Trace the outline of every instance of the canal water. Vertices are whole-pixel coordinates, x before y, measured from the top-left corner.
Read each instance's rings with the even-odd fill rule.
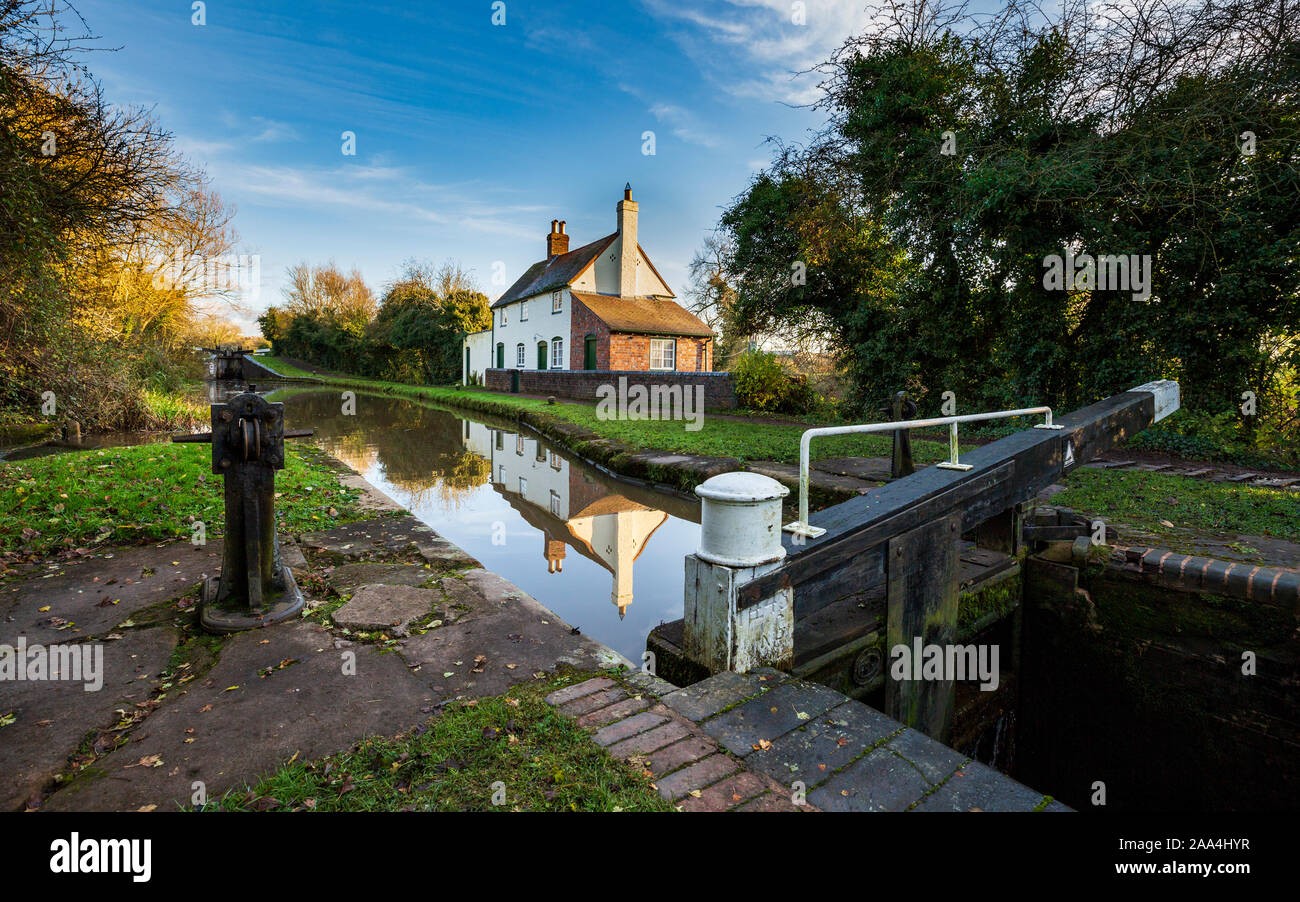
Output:
[[[695,500],[614,479],[514,423],[467,416],[404,399],[357,393],[354,413],[344,413],[341,391],[293,386],[268,392],[268,400],[285,402],[286,428],[315,430],[313,439],[450,541],[534,597],[572,625],[640,664],[650,628],[682,616],[684,556],[697,548],[699,508]]]

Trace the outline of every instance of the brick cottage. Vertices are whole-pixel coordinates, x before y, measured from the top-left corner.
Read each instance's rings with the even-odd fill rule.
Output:
[[[463,382],[501,390],[537,391],[572,397],[592,397],[593,373],[643,373],[642,382],[683,382],[682,374],[701,374],[693,380],[717,385],[709,391],[713,406],[729,406],[730,380],[725,374],[712,374],[714,335],[708,326],[676,302],[673,293],[637,241],[638,209],[628,185],[617,207],[617,231],[570,252],[565,221],[553,220],[546,241],[546,258],[534,264],[492,304],[493,327],[466,337],[463,350]]]

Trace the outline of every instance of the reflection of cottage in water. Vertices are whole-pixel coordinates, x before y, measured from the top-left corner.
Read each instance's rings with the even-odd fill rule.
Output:
[[[609,491],[534,438],[464,421],[464,441],[469,448],[491,462],[493,487],[533,526],[543,534],[543,555],[550,573],[562,572],[567,545],[613,574],[611,598],[622,617],[633,600],[633,566],[656,529],[668,519],[668,514]]]

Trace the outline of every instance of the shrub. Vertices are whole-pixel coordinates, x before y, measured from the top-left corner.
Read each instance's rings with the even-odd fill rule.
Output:
[[[1290,430],[1263,417],[1252,431],[1236,410],[1211,413],[1205,411],[1183,409],[1167,420],[1148,428],[1128,441],[1128,447],[1164,452],[1188,459],[1231,462],[1243,466],[1295,466],[1299,461],[1293,435]]]
[[[806,413],[820,403],[820,398],[803,375],[789,373],[774,354],[757,351],[747,351],[733,358],[732,374],[739,407],[764,412]]]

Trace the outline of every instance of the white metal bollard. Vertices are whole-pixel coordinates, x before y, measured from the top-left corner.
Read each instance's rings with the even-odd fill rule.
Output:
[[[790,490],[770,477],[748,472],[732,472],[713,477],[695,488],[702,501],[700,546],[697,552],[686,557],[686,582],[684,600],[684,650],[689,658],[713,672],[728,670],[744,672],[759,666],[790,667],[793,661],[793,589],[787,589],[749,608],[737,610],[737,596],[740,586],[778,566],[787,553],[781,542],[782,500]]]
[[[701,515],[701,535],[697,556],[708,562],[733,567],[751,567],[778,561],[787,554],[781,542],[782,501],[789,493],[789,489],[775,480],[761,474],[749,472],[732,472],[715,476],[696,487],[695,492],[702,500]]]

